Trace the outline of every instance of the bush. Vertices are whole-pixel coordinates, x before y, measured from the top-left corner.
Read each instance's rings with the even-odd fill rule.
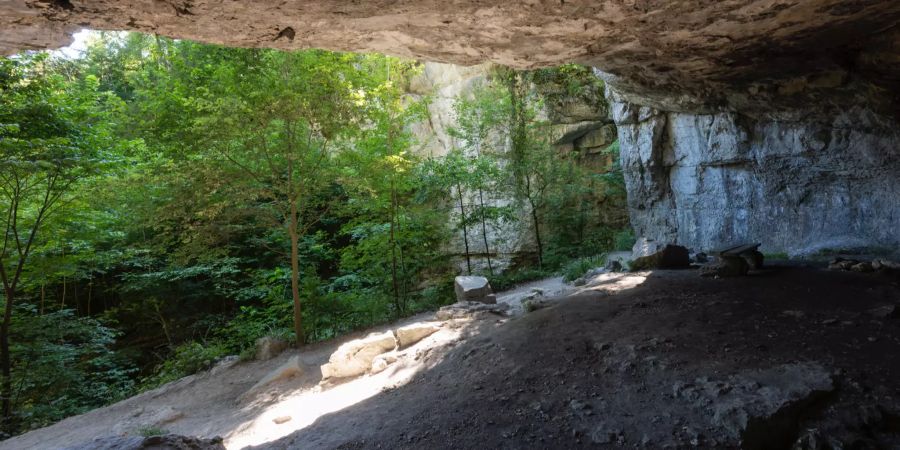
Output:
[[[172,356],[157,367],[155,374],[142,380],[142,390],[151,389],[212,367],[218,359],[227,355],[228,351],[227,347],[220,342],[204,343],[193,341],[182,344],[175,348]]]
[[[636,238],[631,228],[625,228],[615,234],[614,239],[614,246],[615,250],[620,251],[631,251],[636,241]]]
[[[571,261],[562,268],[562,274],[565,281],[570,282],[580,277],[593,268],[604,266],[606,259],[606,254],[587,257],[579,258]]]
[[[488,278],[493,291],[498,292],[508,290],[513,288],[517,285],[523,283],[553,276],[554,274],[551,272],[530,268],[532,269],[523,269],[511,272],[506,272]]]

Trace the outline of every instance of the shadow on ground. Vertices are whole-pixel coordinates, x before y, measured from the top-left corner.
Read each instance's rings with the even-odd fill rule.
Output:
[[[896,425],[900,401],[900,308],[900,284],[896,275],[828,272],[814,268],[781,266],[740,278],[704,280],[694,271],[656,271],[635,287],[614,294],[587,289],[555,305],[485,330],[453,349],[436,366],[415,376],[409,383],[318,419],[309,427],[255,448],[571,448],[604,446],[734,448],[822,448],[826,445],[859,448],[900,448]]]

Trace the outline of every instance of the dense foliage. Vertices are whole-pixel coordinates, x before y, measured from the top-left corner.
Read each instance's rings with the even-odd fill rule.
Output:
[[[209,367],[223,355],[249,353],[258,337],[273,335],[301,343],[321,340],[452,301],[452,281],[458,260],[471,272],[470,235],[487,249],[487,274],[498,288],[554,271],[570,259],[602,253],[614,246],[622,220],[598,220],[598,208],[621,208],[621,203],[597,203],[597,197],[622,199],[621,178],[614,163],[600,174],[583,168],[575,155],[560,154],[552,145],[540,118],[541,101],[529,88],[535,79],[569,80],[574,67],[533,73],[502,70],[454,107],[458,123],[450,132],[459,147],[439,159],[421,156],[411,125],[422,121],[429,99],[413,100],[406,87],[420,69],[418,63],[377,55],[341,54],[314,50],[292,53],[255,49],[230,49],[137,34],[99,34],[80,58],[67,58],[37,52],[0,60],[0,189],[4,233],[0,261],[5,317],[0,328],[0,365],[2,369],[3,433],[17,434]],[[538,243],[533,264],[503,273],[494,265],[489,235],[524,219]],[[448,251],[451,237],[463,233],[464,255]],[[569,89],[582,90],[581,81],[570,81]],[[498,205],[498,197],[516,201]]]

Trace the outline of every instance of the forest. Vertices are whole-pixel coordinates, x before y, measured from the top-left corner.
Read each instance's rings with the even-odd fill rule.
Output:
[[[573,65],[527,72],[494,66],[486,82],[454,103],[453,150],[443,155],[426,155],[412,127],[426,119],[430,96],[409,96],[411,81],[423,71],[421,62],[373,54],[224,48],[138,33],[96,33],[76,58],[53,52],[28,52],[0,59],[0,210],[3,242],[0,247],[3,319],[0,328],[0,394],[3,436],[16,435],[119,400],[207,368],[228,354],[252,359],[255,340],[269,335],[303,345],[452,303],[454,275],[483,273],[498,291],[522,281],[582,270],[598,263],[606,251],[631,247],[616,143],[602,151],[609,164],[600,169],[581,163],[581,155],[555,147],[538,84],[552,82],[570,96],[602,92],[603,85],[588,68]],[[497,264],[488,236],[504,232],[512,222],[527,232],[533,250],[506,267]],[[462,252],[450,243],[462,239]],[[487,264],[472,264],[477,255]]]

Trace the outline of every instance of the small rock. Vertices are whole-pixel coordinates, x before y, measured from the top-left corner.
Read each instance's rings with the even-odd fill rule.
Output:
[[[838,323],[838,320],[834,318],[829,318],[831,319],[826,319],[821,322],[822,325],[834,325]]]
[[[371,365],[370,373],[375,374],[379,373],[386,369],[390,365],[394,363],[398,360],[398,356],[395,354],[384,354],[376,356]]]
[[[586,280],[583,278],[578,278],[573,281],[573,285],[576,286],[583,286],[586,284]]]
[[[885,305],[880,307],[874,308],[868,311],[872,316],[883,319],[895,319],[900,317],[900,312],[896,305]]]
[[[273,422],[276,424],[282,424],[292,420],[292,416],[280,416],[275,418],[274,417]]]
[[[618,272],[622,271],[622,265],[620,261],[618,260],[609,260],[605,266],[605,269],[611,272]]]
[[[861,262],[851,266],[851,270],[856,272],[867,273],[872,272],[873,270],[871,263],[865,262]]]
[[[304,367],[299,356],[292,356],[288,361],[269,373],[242,395],[243,399],[254,395],[267,386],[278,381],[284,380],[303,373]]]
[[[606,424],[600,423],[591,433],[591,441],[596,444],[603,444],[618,443],[625,440],[621,430],[610,428],[605,425]]]
[[[255,358],[262,361],[271,359],[277,356],[286,349],[288,348],[289,344],[287,341],[276,337],[267,336],[257,339]]]

